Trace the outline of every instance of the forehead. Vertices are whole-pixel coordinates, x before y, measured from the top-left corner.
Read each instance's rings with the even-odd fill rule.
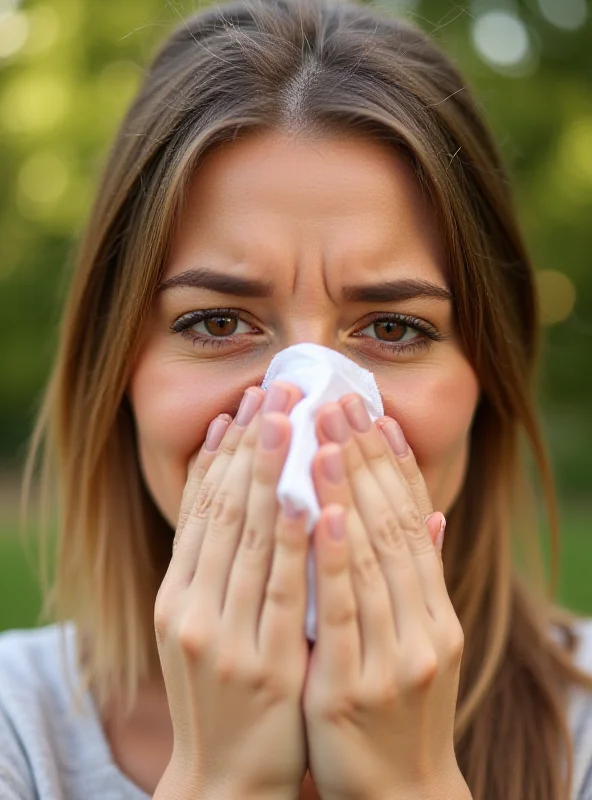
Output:
[[[268,274],[270,269],[277,274],[279,265],[292,269],[314,264],[325,269],[331,280],[363,279],[366,272],[374,278],[398,265],[431,278],[444,268],[444,253],[434,214],[408,162],[391,146],[359,137],[313,139],[266,132],[219,146],[202,160],[191,179],[166,274],[167,278],[192,266],[194,260],[208,259],[208,267]]]

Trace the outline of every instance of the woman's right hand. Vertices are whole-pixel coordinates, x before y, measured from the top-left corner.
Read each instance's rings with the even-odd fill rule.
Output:
[[[303,517],[290,518],[281,512],[275,492],[289,446],[290,424],[286,414],[301,397],[296,387],[278,383],[267,392],[264,409],[259,408],[266,394],[259,388],[248,388],[235,420],[216,418],[210,427],[210,436],[191,467],[182,500],[172,559],[156,599],[154,620],[159,653],[174,732],[173,756],[154,797],[195,798],[217,800],[253,798],[297,798],[306,769],[306,746],[301,701],[309,653],[304,631],[308,539]]]

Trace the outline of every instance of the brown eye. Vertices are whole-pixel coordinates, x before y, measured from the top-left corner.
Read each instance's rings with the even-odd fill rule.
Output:
[[[224,317],[213,317],[202,321],[208,333],[214,336],[222,337],[231,335],[235,333],[238,326],[238,319],[231,317]]]
[[[373,323],[378,338],[384,341],[393,342],[398,342],[402,340],[409,326],[401,322],[390,320],[385,320]]]

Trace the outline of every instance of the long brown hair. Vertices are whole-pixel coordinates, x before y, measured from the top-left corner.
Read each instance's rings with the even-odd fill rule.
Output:
[[[557,800],[568,796],[572,757],[566,714],[566,690],[573,684],[592,689],[592,680],[572,665],[574,615],[553,605],[559,564],[558,524],[551,476],[532,400],[538,333],[537,307],[532,267],[517,225],[506,174],[496,148],[463,78],[427,36],[408,24],[366,7],[347,2],[244,0],[204,11],[187,19],[167,40],[150,67],[115,141],[80,250],[63,317],[57,357],[31,441],[24,482],[26,500],[39,452],[43,452],[41,476],[46,496],[57,496],[59,513],[55,581],[47,593],[45,616],[73,620],[92,645],[83,660],[86,685],[93,682],[101,708],[114,689],[121,690],[132,708],[140,681],[158,669],[153,623],[154,600],[169,560],[172,531],[157,509],[141,477],[132,415],[125,393],[142,329],[164,266],[185,188],[198,162],[215,144],[257,131],[274,130],[318,136],[347,132],[390,143],[411,163],[438,216],[446,247],[460,336],[481,385],[481,397],[473,424],[467,478],[449,517],[444,556],[446,583],[466,637],[455,729],[457,759],[475,800]],[[552,576],[546,589],[536,514],[528,511],[535,494],[522,446],[527,444],[547,501],[552,537]],[[514,546],[522,548],[523,566],[514,564]]]

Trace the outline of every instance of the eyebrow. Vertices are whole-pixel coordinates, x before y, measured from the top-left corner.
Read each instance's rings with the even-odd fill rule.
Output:
[[[187,287],[207,289],[221,293],[247,297],[262,298],[271,297],[273,293],[273,285],[269,282],[219,273],[205,268],[188,270],[166,280],[159,285],[157,291],[164,291],[172,288]]]
[[[412,279],[400,279],[373,284],[349,286],[343,288],[343,300],[357,302],[387,302],[400,301],[421,298],[428,298],[452,301],[453,296],[449,289],[427,281]]]
[[[162,282],[156,291],[164,291],[172,288],[185,287],[206,289],[220,293],[253,298],[268,298],[272,296],[274,288],[272,282],[219,273],[205,268],[198,268],[185,271]],[[345,286],[342,291],[343,300],[351,302],[390,302],[421,298],[428,298],[451,301],[454,295],[446,288],[423,280],[409,279],[400,279],[373,284]]]

